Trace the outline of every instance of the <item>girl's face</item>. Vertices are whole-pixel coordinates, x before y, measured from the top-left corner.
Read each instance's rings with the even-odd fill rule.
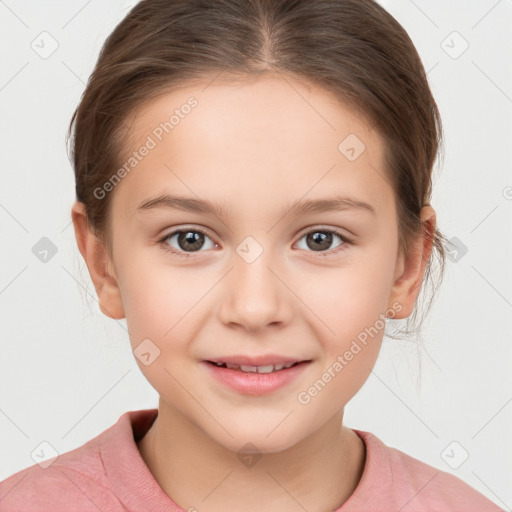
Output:
[[[385,312],[397,318],[409,315],[415,296],[400,277],[407,266],[399,254],[395,199],[384,168],[384,146],[378,134],[327,92],[291,79],[265,78],[249,82],[192,86],[160,96],[133,115],[124,163],[128,163],[119,183],[104,187],[112,196],[113,260],[109,268],[115,285],[98,290],[103,310],[116,317],[126,316],[131,343],[141,370],[158,393],[167,412],[190,423],[224,446],[236,451],[250,441],[262,452],[282,451],[315,433],[345,406],[366,380],[376,360],[382,340]],[[232,356],[254,358],[270,355],[271,360],[305,361],[289,380],[274,389],[250,387],[237,390],[217,377],[236,370],[214,370],[210,361],[222,361]]]

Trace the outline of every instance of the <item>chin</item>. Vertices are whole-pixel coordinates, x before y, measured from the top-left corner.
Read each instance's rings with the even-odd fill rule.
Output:
[[[301,441],[303,436],[295,437],[283,432],[277,432],[268,435],[269,429],[251,429],[250,431],[246,430],[237,431],[229,430],[233,437],[223,434],[220,438],[216,436],[213,438],[217,443],[238,454],[244,453],[253,454],[264,454],[279,453],[291,448]]]

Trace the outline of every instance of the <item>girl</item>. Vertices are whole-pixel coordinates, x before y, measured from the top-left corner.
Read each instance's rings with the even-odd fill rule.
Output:
[[[459,479],[385,445],[371,433],[347,428],[343,423],[344,407],[365,383],[377,358],[388,319],[416,319],[416,300],[438,257],[441,273],[444,262],[443,236],[436,226],[436,215],[430,203],[432,170],[441,138],[441,121],[419,57],[404,29],[379,5],[370,0],[142,0],[108,37],[70,126],[77,199],[71,211],[78,247],[87,265],[104,314],[115,319],[126,318],[131,345],[139,367],[160,396],[158,408],[126,412],[111,428],[77,449],[17,473],[1,483],[2,510],[147,511],[427,511],[493,511],[501,509]]]

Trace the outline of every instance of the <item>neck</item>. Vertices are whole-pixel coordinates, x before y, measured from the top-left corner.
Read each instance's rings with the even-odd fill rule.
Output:
[[[277,453],[258,454],[256,459],[246,456],[242,464],[236,453],[219,444],[200,429],[160,400],[158,418],[137,445],[142,457],[156,480],[165,493],[181,508],[209,512],[230,510],[247,512],[265,510],[296,511],[302,508],[311,512],[337,509],[345,502],[355,489],[362,475],[366,457],[364,443],[351,429],[342,426],[343,410],[334,415],[321,429],[292,447]]]

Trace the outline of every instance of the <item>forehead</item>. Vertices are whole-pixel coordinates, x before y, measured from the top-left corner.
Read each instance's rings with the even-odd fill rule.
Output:
[[[162,94],[134,112],[128,123],[130,128],[121,160],[123,166],[143,146],[151,147],[136,163],[117,186],[114,197],[121,197],[127,213],[134,210],[140,201],[164,190],[216,200],[225,204],[265,205],[271,208],[273,203],[291,202],[303,196],[326,195],[336,186],[339,193],[346,192],[374,204],[377,210],[392,199],[392,192],[383,167],[384,146],[381,137],[362,117],[328,91],[291,78],[277,76],[242,81],[208,82],[187,86]]]

